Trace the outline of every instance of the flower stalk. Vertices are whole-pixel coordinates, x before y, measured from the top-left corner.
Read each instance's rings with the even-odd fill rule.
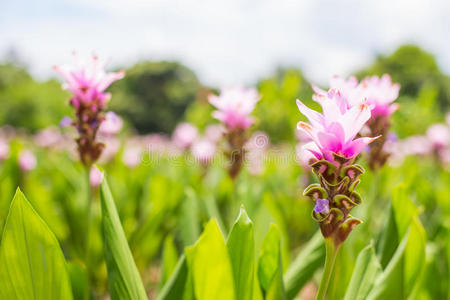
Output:
[[[321,300],[325,299],[327,289],[333,272],[338,251],[339,251],[339,247],[334,244],[333,240],[329,239],[325,239],[326,253],[326,257],[324,269],[322,277],[316,297],[316,300]]]

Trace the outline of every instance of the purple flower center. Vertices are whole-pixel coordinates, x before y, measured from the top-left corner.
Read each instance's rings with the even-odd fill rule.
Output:
[[[329,200],[327,199],[318,198],[316,201],[315,205],[314,210],[316,213],[323,213],[325,214],[329,212]]]

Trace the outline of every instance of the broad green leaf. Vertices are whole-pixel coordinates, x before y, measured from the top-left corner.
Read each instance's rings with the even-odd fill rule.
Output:
[[[235,283],[236,298],[240,300],[252,299],[255,261],[254,238],[253,225],[244,208],[242,206],[238,218],[234,225],[228,238],[227,244],[233,270],[234,283]]]
[[[112,300],[119,299],[117,300],[131,299],[129,300],[147,299],[146,293],[137,268],[134,261],[121,225],[121,223],[108,185],[106,179],[103,179],[100,190],[102,214],[102,223],[104,243],[106,261],[108,273],[108,278],[110,294]]]
[[[403,299],[414,298],[417,288],[420,284],[421,277],[423,272],[425,259],[425,233],[423,228],[417,218],[414,217],[409,229],[388,265],[382,274],[377,279],[374,286],[367,299]]]
[[[403,237],[406,233],[412,220],[412,218],[418,215],[418,209],[410,199],[407,194],[406,189],[404,185],[399,185],[394,188],[393,192],[392,201],[392,206],[395,213],[395,219],[396,225],[398,232],[398,237]]]
[[[185,190],[185,198],[182,204],[181,214],[180,219],[180,227],[181,235],[184,245],[186,246],[194,244],[200,234],[199,215],[198,200],[194,190],[190,187]]]
[[[89,300],[90,291],[88,275],[85,268],[81,265],[77,263],[72,262],[68,264],[68,272],[70,277],[72,289],[73,299],[76,300]]]
[[[367,296],[372,288],[375,280],[382,271],[381,266],[376,256],[373,245],[369,245],[361,251],[357,258],[356,264],[353,272],[351,280],[346,292],[344,300],[364,300]]]
[[[179,300],[185,289],[186,284],[188,276],[188,267],[185,254],[184,253],[179,260],[175,269],[172,275],[168,280],[158,295],[157,300]]]
[[[280,236],[280,232],[277,226],[272,223],[264,240],[262,247],[258,265],[258,279],[264,291],[265,291],[266,299],[285,299],[285,295],[284,286],[282,278],[281,246]]]
[[[325,249],[324,240],[322,234],[318,230],[297,256],[284,275],[284,283],[285,285],[287,298],[291,299],[295,298],[304,285],[312,278],[316,270],[320,268],[323,264],[325,259]]]
[[[12,201],[5,227],[0,250],[0,299],[21,300],[25,299],[48,300],[72,299],[71,285],[63,253],[56,238],[49,228],[36,212],[18,188]]]
[[[195,245],[186,248],[186,254],[191,271],[195,295],[197,300],[231,300],[235,299],[235,292],[232,267],[227,247],[216,221],[213,218],[206,226],[204,231]]]
[[[165,240],[162,258],[162,269],[161,280],[160,284],[163,285],[168,280],[175,269],[177,265],[178,259],[178,254],[176,248],[174,244],[173,237],[172,235],[168,235]]]
[[[355,264],[355,260],[356,254],[353,254],[352,249],[353,245],[351,240],[347,240],[340,248],[337,254],[336,261],[334,267],[333,273],[331,277],[327,292],[327,300],[342,300],[345,295],[347,287],[351,280],[352,274]]]
[[[398,231],[395,219],[395,212],[391,206],[389,216],[387,221],[386,226],[381,232],[380,238],[377,243],[377,248],[379,255],[379,260],[381,265],[384,270],[393,256],[399,243]]]

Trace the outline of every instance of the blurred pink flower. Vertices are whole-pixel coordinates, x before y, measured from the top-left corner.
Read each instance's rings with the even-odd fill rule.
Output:
[[[65,81],[62,88],[68,90],[75,96],[72,100],[72,105],[75,107],[79,106],[80,101],[87,104],[95,100],[98,100],[101,107],[104,108],[104,103],[110,99],[110,94],[104,92],[109,86],[109,85],[115,81],[124,77],[125,73],[124,71],[106,73],[104,69],[106,64],[104,61],[100,61],[98,57],[94,55],[87,59],[80,59],[74,52],[73,56],[75,61],[74,65],[67,65],[55,66],[54,69]]]
[[[184,149],[189,148],[198,136],[198,132],[197,128],[193,125],[189,123],[180,123],[175,129],[172,135],[172,140],[173,142],[176,146]]]
[[[99,159],[103,163],[107,162],[114,158],[119,151],[121,146],[121,142],[120,141],[117,137],[111,136],[103,136],[98,140],[101,141],[105,146]]]
[[[250,115],[260,98],[256,89],[250,88],[251,89],[239,88],[222,89],[220,96],[212,95],[209,96],[209,102],[219,110],[213,111],[213,117],[221,121],[228,129],[233,130],[239,128],[244,130],[253,124],[253,119]]]
[[[205,130],[205,137],[212,141],[213,142],[218,142],[222,138],[224,133],[224,129],[222,125],[214,124],[210,124],[212,125],[208,125]]]
[[[99,133],[103,135],[110,136],[119,133],[122,128],[123,124],[123,120],[116,114],[113,112],[108,112],[105,114],[105,118],[101,123],[99,129]]]
[[[0,161],[5,160],[9,155],[9,146],[6,140],[0,138]]]
[[[426,135],[432,145],[436,148],[440,148],[445,147],[450,145],[450,127],[443,124],[434,124],[429,127],[426,133]]]
[[[341,96],[345,98],[347,107],[356,106],[365,103],[371,107],[371,116],[382,115],[390,115],[398,109],[398,104],[392,104],[398,97],[400,85],[396,83],[392,83],[391,78],[388,74],[384,74],[381,78],[377,76],[372,76],[364,78],[359,84],[357,78],[353,76],[348,79],[347,80],[339,76],[334,76],[330,82],[330,88],[339,90]],[[314,91],[318,95],[324,96],[327,92],[318,88],[313,86]]]
[[[201,139],[196,140],[193,144],[191,148],[191,152],[195,159],[201,163],[203,164],[207,164],[208,163],[212,160],[216,153],[216,145],[211,141],[205,138],[201,138]]]
[[[28,150],[24,150],[20,152],[19,157],[19,164],[20,168],[24,171],[28,171],[33,170],[36,166],[37,163],[35,155],[30,151]]]
[[[264,169],[264,160],[266,155],[266,151],[270,145],[270,141],[269,137],[266,133],[261,131],[256,131],[250,138],[247,142],[244,148],[247,152],[245,156],[249,173],[254,175],[258,175],[263,173]]]
[[[355,158],[362,150],[367,145],[375,139],[370,137],[355,138],[358,133],[371,116],[370,108],[364,103],[349,108],[347,101],[336,89],[331,89],[325,94],[316,95],[314,98],[322,107],[323,113],[321,114],[305,106],[301,101],[297,100],[297,104],[300,112],[308,118],[311,124],[299,122],[297,128],[309,136],[314,144],[309,143],[303,147],[314,155],[316,159],[325,159],[334,163],[333,153],[348,158]]]
[[[91,167],[90,174],[90,183],[91,187],[97,187],[101,184],[103,177],[103,175],[101,171],[94,165]]]
[[[34,140],[35,142],[38,146],[47,148],[50,147],[57,145],[63,140],[63,137],[60,131],[57,127],[49,127],[40,131],[34,136]]]
[[[122,156],[122,160],[123,162],[126,166],[131,168],[136,166],[141,162],[142,150],[137,146],[132,146],[125,148],[125,149]]]
[[[392,83],[391,78],[388,74],[384,74],[381,78],[376,76],[367,77],[363,79],[358,87],[360,91],[361,95],[366,102],[371,108],[372,115],[390,115],[398,109],[398,104],[392,104],[398,97],[400,86],[398,83]],[[358,100],[357,98],[352,100]]]

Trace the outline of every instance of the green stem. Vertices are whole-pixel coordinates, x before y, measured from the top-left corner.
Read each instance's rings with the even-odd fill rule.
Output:
[[[85,210],[86,224],[85,240],[84,251],[84,257],[85,263],[87,270],[89,267],[89,252],[91,221],[92,199],[92,189],[90,183],[90,168],[86,167],[87,191],[86,212]]]
[[[321,300],[325,299],[326,292],[327,290],[334,267],[336,258],[340,246],[335,246],[333,239],[329,238],[325,238],[326,253],[326,257],[324,269],[322,277],[319,288],[317,293],[316,300]]]

